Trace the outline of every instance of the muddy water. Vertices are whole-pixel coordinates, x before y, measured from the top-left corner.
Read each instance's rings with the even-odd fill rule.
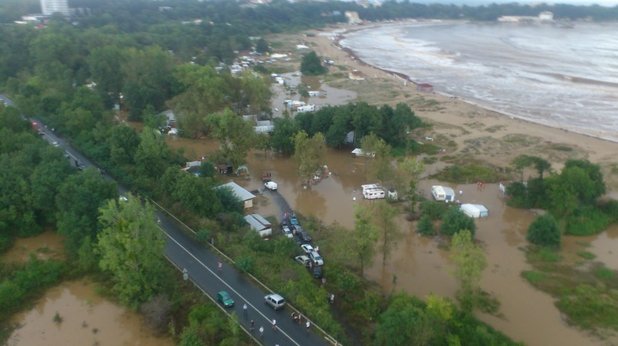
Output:
[[[1,262],[27,262],[31,255],[40,260],[55,259],[64,259],[63,239],[64,238],[57,233],[52,231],[46,231],[36,236],[27,238],[17,238],[14,245],[4,254],[0,258]]]
[[[31,311],[19,315],[14,318],[13,323],[19,323],[22,327],[14,331],[10,337],[7,344],[11,346],[54,345],[165,345],[173,345],[173,341],[168,338],[155,337],[143,323],[140,316],[105,300],[96,294],[94,284],[86,281],[66,282],[57,287],[50,289],[47,293]],[[58,313],[62,319],[61,323],[54,322],[54,317]]]
[[[609,229],[602,233],[594,236],[584,237],[577,237],[569,236],[563,237],[563,251],[565,256],[568,256],[576,261],[580,261],[583,259],[577,254],[580,252],[589,252],[595,255],[594,261],[602,262],[606,266],[611,269],[618,270],[618,225],[612,225]]]
[[[464,193],[458,198],[465,203],[481,203],[488,207],[490,214],[488,218],[477,221],[477,238],[485,249],[488,265],[482,279],[482,288],[491,293],[499,300],[501,317],[478,315],[481,319],[514,339],[533,345],[578,345],[601,344],[601,342],[567,325],[562,319],[552,297],[534,288],[521,278],[521,271],[531,269],[527,263],[522,248],[526,246],[525,235],[528,226],[535,216],[532,212],[510,208],[506,206],[496,185],[488,185],[481,191],[474,185],[452,186]],[[352,158],[347,152],[328,150],[325,162],[333,174],[308,190],[303,189],[296,173],[296,166],[293,160],[257,152],[251,153],[248,158],[250,178],[236,180],[242,185],[252,190],[261,188],[260,174],[265,171],[272,172],[272,178],[279,184],[279,193],[283,195],[293,208],[303,214],[316,216],[326,223],[336,222],[348,228],[353,228],[353,205],[363,203],[359,189],[361,184],[368,183],[364,178],[364,160]],[[452,275],[452,267],[448,259],[448,252],[438,247],[437,240],[420,237],[415,233],[415,225],[400,217],[399,222],[403,235],[386,265],[382,266],[381,255],[377,253],[374,265],[365,272],[368,278],[381,284],[385,292],[401,290],[423,297],[430,293],[453,297],[458,287]],[[593,245],[587,250],[596,254],[600,260],[616,264],[616,259],[611,258],[611,250],[618,237],[618,231],[614,231],[588,240]],[[278,213],[278,208],[268,201],[266,195],[257,200],[257,211],[266,215]],[[193,142],[192,148],[197,154],[217,147],[206,141],[202,146]],[[422,181],[418,187],[428,196],[433,181]]]

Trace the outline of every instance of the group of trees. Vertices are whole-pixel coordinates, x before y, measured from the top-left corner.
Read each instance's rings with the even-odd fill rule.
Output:
[[[518,181],[511,184],[507,187],[507,193],[510,197],[509,204],[516,207],[545,209],[557,218],[565,233],[579,235],[594,234],[606,228],[609,224],[618,220],[618,216],[613,213],[615,209],[613,202],[604,203],[597,201],[605,192],[605,186],[600,167],[585,160],[568,160],[560,172],[544,176],[544,172],[548,171],[551,167],[546,161],[540,158],[527,156],[520,156],[514,161],[516,168],[523,169],[528,166],[534,167],[538,171],[538,176],[530,179],[526,182]],[[554,245],[560,245],[558,240]]]
[[[319,75],[323,74],[327,72],[327,68],[322,65],[320,58],[313,50],[303,56],[300,67],[300,70],[303,75]]]

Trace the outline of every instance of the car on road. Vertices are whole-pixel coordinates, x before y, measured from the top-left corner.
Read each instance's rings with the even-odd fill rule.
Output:
[[[308,244],[301,244],[300,246],[306,254],[308,254],[314,251],[316,251],[315,250],[312,245]]]
[[[297,242],[301,244],[308,244],[312,242],[312,239],[306,231],[299,226],[296,226],[295,228],[296,232]]]
[[[298,255],[300,256],[295,256],[294,259],[296,262],[305,266],[309,266],[309,264],[311,260],[307,255]]]
[[[271,180],[270,181],[266,181],[264,184],[265,188],[272,191],[276,191],[278,187],[278,184],[275,182]]]
[[[311,251],[313,252],[309,253],[309,257],[317,266],[321,266],[324,265],[324,261],[317,251]]]
[[[275,310],[278,310],[284,307],[285,303],[285,300],[281,295],[274,293],[265,296],[265,303],[270,306]]]
[[[235,302],[234,301],[231,297],[227,291],[219,291],[216,296],[217,297],[217,301],[222,304],[225,308],[233,307]]]
[[[287,225],[283,225],[282,228],[282,233],[288,238],[293,238],[293,234],[291,230]]]
[[[52,141],[51,144],[55,147],[59,147],[59,143],[56,141]]]

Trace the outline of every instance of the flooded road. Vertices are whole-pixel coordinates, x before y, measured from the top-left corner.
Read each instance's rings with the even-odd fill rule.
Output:
[[[23,326],[15,330],[8,340],[7,345],[12,346],[61,345],[125,345],[164,346],[173,345],[173,341],[168,338],[161,338],[153,336],[151,332],[144,324],[140,316],[108,301],[96,294],[94,284],[87,281],[75,281],[64,283],[47,291],[33,309],[14,317],[13,322]],[[63,321],[57,322],[56,313]]]
[[[528,227],[536,215],[532,212],[507,207],[496,184],[488,184],[481,192],[475,184],[467,185],[450,185],[457,191],[461,190],[463,194],[457,197],[464,203],[482,203],[489,209],[489,217],[477,221],[476,237],[485,251],[488,265],[483,275],[481,285],[484,290],[493,294],[500,302],[499,317],[478,313],[479,318],[514,339],[530,345],[603,345],[602,341],[566,324],[554,304],[554,299],[549,295],[532,287],[521,276],[521,271],[533,269],[527,264],[523,249],[527,246],[525,236]],[[360,184],[370,183],[364,177],[364,160],[352,157],[348,152],[328,149],[325,161],[332,174],[309,189],[303,189],[293,160],[257,151],[250,153],[248,159],[250,177],[234,179],[240,184],[251,190],[261,189],[262,185],[260,178],[263,172],[268,171],[279,186],[279,192],[295,210],[304,215],[314,215],[327,224],[338,223],[350,229],[353,225],[353,208],[356,203],[370,203],[361,199]],[[414,224],[400,217],[398,222],[403,234],[386,265],[382,265],[381,254],[377,254],[373,265],[366,270],[367,278],[379,283],[386,293],[401,290],[422,297],[430,293],[453,298],[458,287],[453,275],[448,251],[441,248],[435,239],[421,237],[416,234]],[[584,249],[595,254],[598,260],[606,263],[611,268],[618,268],[618,261],[611,251],[618,245],[618,227],[594,237],[578,238],[565,237],[564,253],[576,253]],[[265,215],[276,215],[278,209],[265,195],[257,199],[257,211]],[[217,147],[210,141],[193,141],[191,148],[196,153],[207,152]],[[438,182],[423,179],[419,184],[419,190],[429,197],[430,187]]]

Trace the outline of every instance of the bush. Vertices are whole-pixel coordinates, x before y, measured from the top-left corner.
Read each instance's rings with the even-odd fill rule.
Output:
[[[565,230],[566,234],[583,236],[584,235],[593,235],[599,233],[608,227],[610,223],[610,218],[600,210],[593,207],[588,207],[586,208],[580,208],[575,210],[567,219]]]
[[[417,227],[417,232],[425,236],[431,236],[435,234],[435,231],[432,219],[428,216],[427,215],[423,215],[419,221]]]
[[[536,245],[551,247],[559,247],[561,242],[561,233],[554,217],[550,214],[546,214],[536,218],[529,227],[527,235],[527,240]]]
[[[445,203],[428,200],[424,200],[420,205],[420,210],[422,215],[428,217],[432,220],[440,220],[449,208],[449,205]]]
[[[320,59],[314,51],[311,52],[303,56],[300,69],[303,75],[318,75],[326,73],[327,69],[322,65]]]
[[[464,214],[460,209],[456,208],[450,208],[443,216],[440,230],[442,234],[446,235],[451,236],[457,233],[462,230],[469,230],[473,238],[474,238],[476,227],[473,219]]]
[[[504,177],[497,173],[494,167],[487,166],[475,163],[469,163],[465,164],[457,164],[449,166],[434,176],[438,180],[456,183],[469,183],[481,181],[487,183],[497,182],[503,180]]]

